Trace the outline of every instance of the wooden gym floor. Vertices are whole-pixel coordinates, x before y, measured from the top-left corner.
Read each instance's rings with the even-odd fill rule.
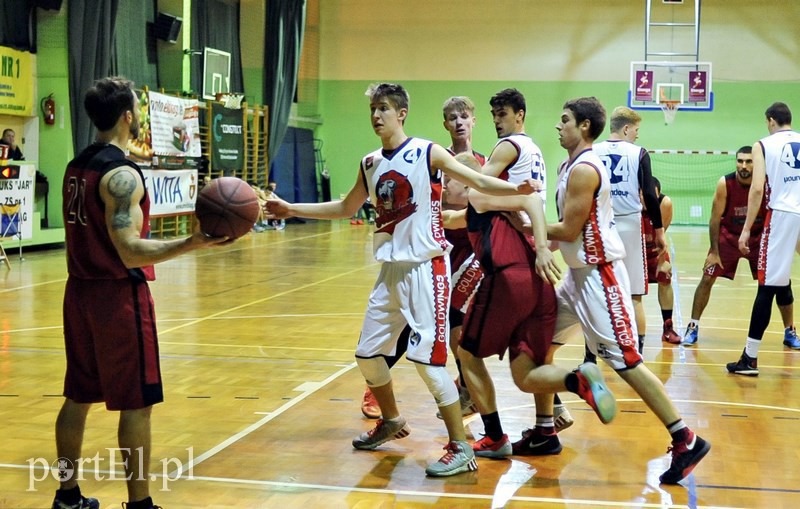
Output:
[[[571,394],[564,395],[576,423],[561,435],[564,451],[558,456],[479,461],[479,472],[440,479],[425,478],[424,467],[441,455],[446,435],[431,398],[412,366],[405,359],[393,369],[399,403],[413,430],[408,438],[387,443],[375,452],[354,451],[350,439],[374,424],[361,416],[360,404],[364,383],[352,357],[366,300],[379,269],[371,254],[370,227],[343,222],[292,224],[285,230],[251,234],[227,247],[190,254],[160,265],[153,290],[158,318],[166,401],[153,411],[152,493],[156,503],[170,509],[204,507],[327,509],[589,507],[800,507],[800,371],[800,352],[783,348],[780,319],[776,309],[759,357],[760,377],[752,378],[728,375],[723,364],[737,359],[743,346],[756,287],[741,263],[736,281],[719,280],[702,321],[700,343],[692,349],[661,344],[660,315],[654,288],[645,300],[649,324],[644,360],[661,379],[689,425],[713,444],[710,454],[681,486],[660,486],[656,478],[668,463],[669,436],[654,416],[628,387],[604,365],[602,369],[619,401],[620,413],[611,425],[603,426],[585,404]],[[6,243],[13,269],[0,268],[0,428],[5,436],[0,451],[0,508],[49,508],[57,482],[43,467],[55,460],[53,424],[60,405],[64,364],[60,309],[66,272],[63,249],[25,253],[21,262],[13,245]],[[84,493],[100,499],[102,508],[118,508],[127,497],[119,463],[109,448],[116,447],[116,416],[97,405],[90,413],[83,454],[95,461],[85,466],[81,484]],[[706,228],[671,229],[677,273],[676,320],[685,326],[707,247]],[[513,387],[506,363],[491,359],[504,427],[514,441],[533,421],[532,398]],[[557,363],[572,368],[582,360],[583,348],[579,341],[558,351]],[[480,418],[464,421],[472,437],[482,433]]]

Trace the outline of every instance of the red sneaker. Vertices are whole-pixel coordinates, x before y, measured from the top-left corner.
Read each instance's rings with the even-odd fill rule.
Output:
[[[589,404],[603,423],[608,424],[614,419],[617,410],[615,398],[606,385],[599,368],[596,364],[590,363],[583,363],[576,372],[579,382],[578,395]]]
[[[669,319],[664,322],[663,327],[662,341],[666,342],[670,344],[679,344],[682,342],[682,338],[674,331],[673,327],[673,323],[671,319]]]
[[[361,409],[364,416],[370,419],[377,419],[381,417],[381,410],[377,401],[374,396],[369,387],[365,389],[361,406]]]
[[[504,458],[512,454],[512,446],[507,435],[505,434],[497,441],[492,440],[489,436],[485,436],[471,445],[474,452],[475,456],[493,458]]]

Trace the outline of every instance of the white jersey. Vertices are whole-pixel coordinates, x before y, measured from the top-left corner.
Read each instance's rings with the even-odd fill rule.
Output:
[[[600,265],[624,258],[625,254],[625,249],[616,229],[610,194],[611,187],[608,175],[604,169],[601,161],[590,148],[580,153],[573,162],[565,161],[560,168],[558,186],[556,192],[556,197],[559,219],[563,222],[564,203],[569,177],[574,167],[580,164],[587,164],[596,170],[600,178],[600,185],[595,194],[589,217],[577,239],[571,242],[560,241],[559,244],[564,260],[570,268],[581,268],[590,265]]]
[[[509,166],[501,172],[498,178],[508,181],[514,184],[519,184],[528,179],[533,179],[541,182],[542,188],[539,194],[544,201],[546,194],[546,171],[544,159],[541,150],[533,141],[530,137],[523,133],[509,135],[498,140],[495,147],[504,142],[510,142],[516,147],[518,154],[517,159]]]
[[[450,245],[445,238],[441,210],[442,181],[440,169],[431,174],[430,157],[432,142],[423,139],[409,138],[389,155],[380,148],[361,159],[361,167],[371,200],[376,209],[375,232],[373,239],[374,256],[378,262],[423,262],[447,253]]]
[[[644,149],[632,143],[622,140],[608,140],[593,144],[593,150],[602,162],[610,179],[612,204],[615,215],[621,216],[640,213],[643,207],[640,197],[640,185],[639,176],[641,159],[644,153]]]
[[[764,149],[766,174],[767,206],[771,209],[800,214],[800,133],[790,130],[782,130],[760,140]]]

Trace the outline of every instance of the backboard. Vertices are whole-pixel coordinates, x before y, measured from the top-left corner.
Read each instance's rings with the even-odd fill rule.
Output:
[[[630,69],[630,76],[628,96],[628,106],[633,109],[646,110],[657,110],[662,109],[662,101],[679,101],[679,108],[683,110],[712,111],[714,106],[714,96],[712,88],[712,64],[708,62],[693,61],[689,62],[669,61],[632,61]]]

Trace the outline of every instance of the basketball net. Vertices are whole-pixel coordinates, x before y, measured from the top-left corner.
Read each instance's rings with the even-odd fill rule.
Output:
[[[665,121],[665,125],[671,125],[675,118],[680,105],[680,101],[672,100],[664,100],[662,99],[660,103],[661,108],[664,114]]]

